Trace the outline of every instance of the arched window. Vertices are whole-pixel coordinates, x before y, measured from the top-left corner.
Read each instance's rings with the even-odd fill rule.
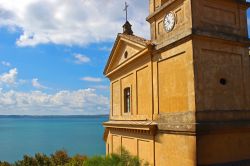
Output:
[[[130,111],[131,107],[131,91],[129,87],[127,88],[125,88],[124,91],[124,113],[129,113],[131,110]]]

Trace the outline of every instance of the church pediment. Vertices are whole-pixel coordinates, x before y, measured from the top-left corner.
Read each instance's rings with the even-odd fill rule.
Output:
[[[117,38],[114,45],[108,61],[105,68],[104,73],[106,75],[123,64],[130,59],[137,55],[140,51],[144,50],[147,46],[147,40],[144,39],[133,35],[130,35],[118,34]]]

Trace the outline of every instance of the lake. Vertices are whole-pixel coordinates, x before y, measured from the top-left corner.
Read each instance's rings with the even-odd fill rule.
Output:
[[[65,149],[70,155],[78,154],[76,153],[83,154],[90,156],[97,155],[105,155],[105,144],[103,140],[103,135],[104,129],[102,125],[103,122],[108,120],[108,116],[45,116],[41,117],[37,116],[0,116],[0,160],[3,161],[13,162],[21,159],[24,154],[34,155],[35,153],[40,152],[50,155],[57,150]]]

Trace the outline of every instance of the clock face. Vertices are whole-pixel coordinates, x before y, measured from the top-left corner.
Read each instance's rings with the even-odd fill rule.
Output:
[[[169,32],[174,28],[175,24],[175,16],[173,12],[171,12],[167,14],[164,19],[164,27],[167,32]]]

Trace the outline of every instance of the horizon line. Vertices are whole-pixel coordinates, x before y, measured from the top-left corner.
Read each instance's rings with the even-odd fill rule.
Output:
[[[102,114],[88,115],[19,115],[15,114],[17,115],[0,115],[1,116],[109,116],[109,114]]]

